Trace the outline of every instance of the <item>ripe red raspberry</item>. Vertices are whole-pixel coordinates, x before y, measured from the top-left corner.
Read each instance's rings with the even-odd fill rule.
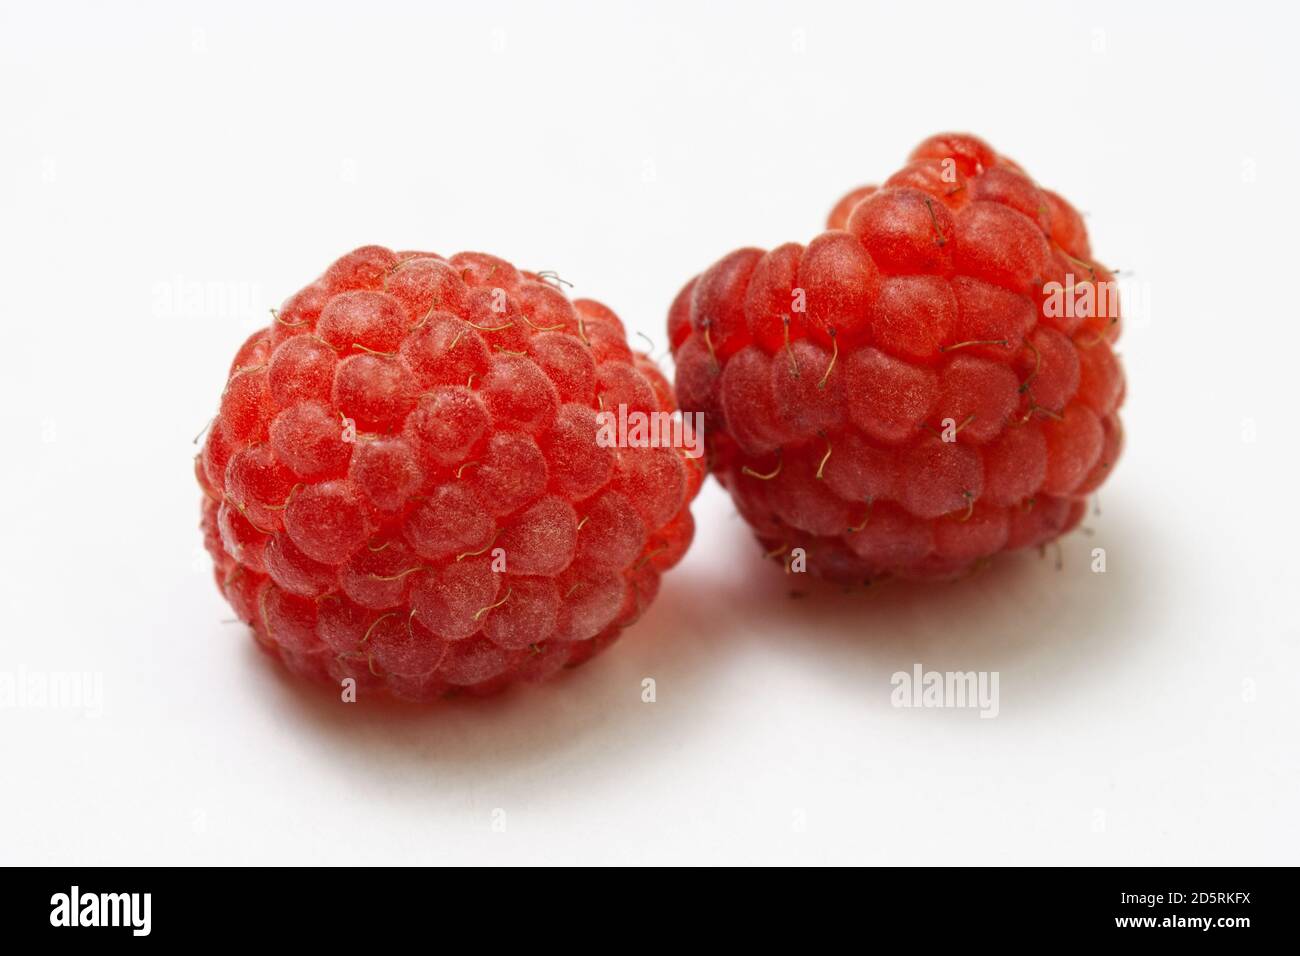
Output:
[[[668,320],[680,407],[703,413],[710,466],[769,552],[787,561],[802,548],[807,567],[835,580],[951,577],[996,552],[1042,544],[1075,527],[1085,510],[1084,498],[1104,481],[1120,453],[1123,374],[1112,348],[1121,328],[1113,275],[1093,259],[1081,217],[1064,199],[1037,186],[1020,168],[971,135],[948,134],[927,139],[883,186],[855,189],[834,207],[825,232],[807,244],[735,251],[689,282],[674,301]]]
[[[598,439],[599,411],[621,405],[661,415],[673,411],[671,387],[648,358],[630,351],[620,320],[597,301],[568,299],[545,275],[522,272],[501,259],[478,253],[441,256],[369,246],[347,254],[284,304],[269,327],[252,335],[238,353],[196,469],[205,499],[201,523],[220,589],[263,648],[300,675],[383,690],[398,698],[425,702],[458,687],[484,693],[518,680],[538,681],[594,655],[637,618],[656,594],[661,574],[680,560],[694,533],[688,506],[704,476],[700,462],[674,447],[618,446]]]

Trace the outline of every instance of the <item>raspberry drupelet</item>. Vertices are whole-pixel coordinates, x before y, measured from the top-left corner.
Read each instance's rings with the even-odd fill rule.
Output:
[[[667,318],[682,411],[704,413],[709,465],[771,556],[787,562],[801,548],[807,568],[835,581],[854,582],[888,576],[915,579],[953,578],[995,553],[1043,544],[1071,530],[1085,513],[1085,498],[1107,478],[1122,448],[1118,411],[1125,381],[1113,347],[1121,328],[1113,275],[1093,257],[1081,216],[1063,198],[1038,186],[1016,165],[971,135],[945,134],[928,138],[884,185],[857,188],[833,207],[826,231],[808,244],[733,251],[685,285]]]
[[[238,353],[195,470],[203,492],[202,527],[219,588],[263,648],[297,674],[415,701],[431,701],[459,688],[485,694],[517,681],[537,681],[584,661],[613,641],[655,598],[661,574],[679,561],[694,535],[689,506],[703,478],[702,462],[673,447],[619,447],[598,441],[598,413],[621,404],[648,412],[672,413],[672,390],[650,359],[629,349],[622,324],[611,310],[593,300],[569,300],[551,275],[523,272],[490,254],[464,253],[449,257],[368,246],[345,255],[276,311],[271,325],[249,337]]]

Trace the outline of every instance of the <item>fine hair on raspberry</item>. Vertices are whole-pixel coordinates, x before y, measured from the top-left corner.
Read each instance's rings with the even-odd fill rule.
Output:
[[[1069,203],[974,135],[941,133],[920,143],[903,167],[878,185],[853,189],[831,210],[827,230],[808,243],[735,250],[685,284],[667,318],[681,409],[704,414],[709,465],[771,557],[838,581],[954,578],[1001,552],[1041,545],[1075,528],[1121,452],[1123,434],[1118,414],[1126,385],[1113,347],[1122,329],[1114,275],[1094,257],[1082,217]]]
[[[598,442],[601,411],[623,407],[666,416],[675,412],[671,387],[648,357],[632,351],[616,313],[592,299],[570,300],[553,274],[522,272],[504,260],[481,252],[444,256],[366,246],[340,258],[293,296],[238,351],[195,468],[203,496],[201,526],[220,590],[263,648],[298,675],[406,700],[430,701],[458,691],[485,695],[517,681],[540,681],[591,658],[638,618],[657,593],[661,575],[680,560],[694,535],[689,505],[703,478],[702,461],[676,447]]]

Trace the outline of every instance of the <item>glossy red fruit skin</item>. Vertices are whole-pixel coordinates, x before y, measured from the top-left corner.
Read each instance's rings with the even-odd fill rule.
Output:
[[[203,496],[201,527],[219,588],[262,649],[300,676],[370,696],[426,703],[463,690],[478,697],[522,681],[542,681],[595,655],[638,618],[656,594],[660,576],[680,560],[694,535],[689,506],[703,479],[703,461],[685,449],[602,443],[597,438],[597,413],[622,403],[650,413],[674,413],[672,389],[648,357],[631,352],[618,316],[598,302],[569,299],[548,279],[481,252],[441,257],[367,245],[340,258],[275,312],[272,324],[252,335],[239,350],[195,468]]]
[[[848,583],[884,578],[952,579],[1001,551],[1042,545],[1073,529],[1084,513],[1084,500],[1108,477],[1122,449],[1123,371],[1113,349],[1121,328],[1113,275],[1093,258],[1082,218],[1063,198],[1036,185],[1020,167],[968,133],[927,138],[883,185],[858,187],[836,203],[826,231],[808,243],[734,252],[686,284],[669,313],[669,337],[676,364],[676,392],[683,411],[704,413],[708,464],[770,555],[788,564],[801,553],[808,570]]]

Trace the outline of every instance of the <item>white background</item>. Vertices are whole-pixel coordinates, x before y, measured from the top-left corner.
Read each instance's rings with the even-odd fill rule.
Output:
[[[5,4],[0,15],[0,534],[0,671],[16,676],[89,671],[103,681],[100,709],[0,708],[0,863],[281,863],[442,862],[1297,863],[1299,795],[1295,412],[1300,149],[1294,7],[1281,4],[668,4],[255,4]],[[553,269],[663,347],[665,310],[682,282],[734,247],[810,240],[842,191],[892,172],[921,137],[948,128],[973,130],[1086,211],[1097,256],[1128,273],[1126,452],[1093,513],[1056,556],[1018,555],[956,586],[824,594],[766,564],[716,484],[699,498],[697,542],[645,618],[596,662],[544,687],[422,711],[351,707],[286,680],[259,652],[217,593],[200,542],[192,439],[214,413],[230,357],[277,303],[357,244],[494,252],[530,269]],[[999,671],[1001,716],[890,707],[890,675],[920,662],[926,669]],[[1090,572],[1091,548],[1106,548],[1107,573]],[[642,678],[657,680],[657,703],[641,703]]]

